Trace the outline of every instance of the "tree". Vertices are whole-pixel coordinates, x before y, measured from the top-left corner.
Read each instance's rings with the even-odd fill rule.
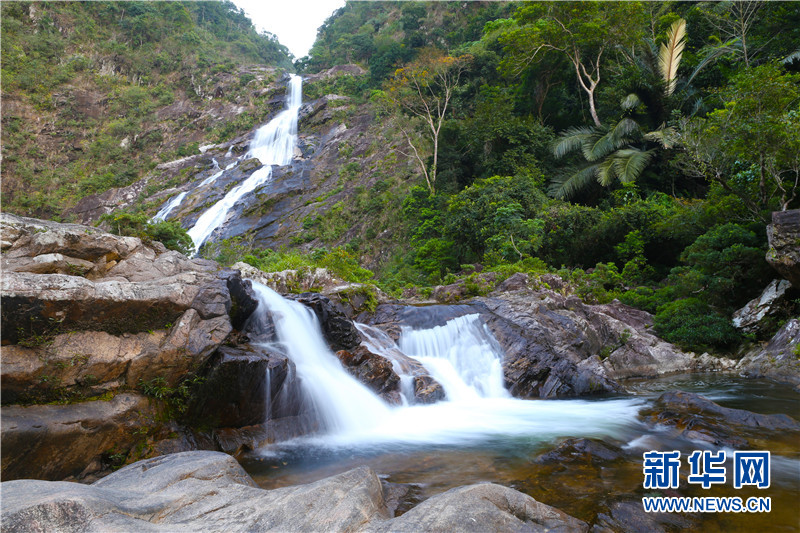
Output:
[[[686,156],[682,162],[685,172],[717,182],[726,190],[738,196],[758,220],[775,202],[780,210],[786,210],[797,197],[800,186],[800,75],[786,74],[778,64],[770,63],[740,72],[720,95],[723,107],[702,118],[681,119],[676,139],[684,147]]]
[[[468,54],[457,57],[443,56],[437,51],[428,49],[422,52],[417,60],[396,71],[393,79],[389,81],[383,94],[393,110],[398,126],[403,134],[424,177],[430,193],[435,194],[440,133],[455,90],[459,83],[464,70],[472,58]],[[415,130],[416,122],[422,124],[420,136]],[[432,162],[429,167],[425,160],[427,151],[430,155]]]
[[[555,178],[551,183],[550,192],[554,197],[567,198],[591,183],[594,178],[604,187],[611,185],[617,178],[623,184],[634,182],[648,165],[654,154],[655,148],[646,148],[648,143],[657,143],[665,149],[671,148],[673,134],[671,128],[662,128],[645,133],[631,116],[624,116],[613,126],[583,127],[574,127],[564,131],[554,145],[554,156],[559,159],[578,150],[589,164],[576,172]],[[623,112],[630,112],[642,103],[635,94],[631,94],[622,101]]]
[[[506,56],[503,63],[506,70],[518,75],[530,65],[549,52],[556,52],[567,58],[573,66],[579,85],[588,97],[590,113],[595,126],[602,125],[596,109],[595,94],[602,77],[602,62],[605,54],[618,46],[626,46],[630,43],[638,43],[641,39],[645,13],[641,2],[546,2],[527,5],[519,9],[514,16],[514,21],[499,39],[505,46]]]

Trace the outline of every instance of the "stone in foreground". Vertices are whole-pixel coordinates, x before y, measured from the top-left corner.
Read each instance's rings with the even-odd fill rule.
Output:
[[[587,524],[512,489],[492,484],[481,484],[462,487],[431,498],[399,517],[393,519],[386,505],[382,484],[373,470],[362,467],[306,485],[270,490],[260,489],[232,457],[218,452],[183,452],[134,463],[90,485],[32,480],[2,482],[2,522],[4,531],[167,531],[171,532],[304,531],[517,531],[586,532]]]

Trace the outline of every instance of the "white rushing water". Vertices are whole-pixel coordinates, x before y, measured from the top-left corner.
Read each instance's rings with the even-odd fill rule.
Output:
[[[257,130],[245,158],[258,158],[262,165],[245,180],[233,188],[220,200],[202,214],[188,233],[192,239],[196,252],[216,229],[226,221],[229,212],[241,198],[258,188],[272,178],[272,165],[283,166],[289,164],[292,160],[297,139],[298,112],[302,102],[302,79],[296,75],[292,75],[289,84],[289,90],[285,109],[269,122]],[[210,183],[223,174],[224,170],[205,180]]]
[[[188,193],[184,191],[175,196],[167,202],[151,220],[153,222],[164,221],[169,214],[181,203]]]
[[[385,332],[358,323],[369,349],[392,360],[399,375],[409,377],[421,368],[443,384],[448,399],[429,405],[390,406],[348,374],[326,345],[313,312],[299,303],[287,300],[264,286],[254,283],[260,301],[259,312],[272,314],[279,340],[294,363],[306,393],[320,413],[327,431],[321,435],[301,438],[278,444],[282,448],[309,445],[331,447],[438,445],[458,446],[509,438],[552,439],[563,436],[619,436],[634,423],[642,401],[638,399],[612,399],[593,401],[574,399],[551,401],[513,399],[502,386],[502,351],[478,315],[461,316],[438,327],[419,330],[403,329],[398,346]],[[413,398],[413,391],[405,390],[405,394]]]
[[[323,337],[315,313],[300,303],[285,299],[264,285],[253,282],[254,289],[259,299],[258,313],[270,312],[280,342],[295,365],[303,390],[317,412],[325,429],[334,433],[362,431],[374,427],[389,415],[390,409],[381,399],[345,371],[338,359],[329,349]]]

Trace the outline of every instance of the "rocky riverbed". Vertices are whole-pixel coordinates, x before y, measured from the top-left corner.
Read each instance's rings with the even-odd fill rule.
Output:
[[[393,300],[378,292],[376,307],[363,305],[364,287],[344,283],[325,272],[310,273],[322,293],[286,294],[316,315],[324,340],[350,374],[391,405],[422,409],[449,405],[446,383],[397,347],[405,331],[443,327],[458,318],[481,330],[500,357],[501,380],[514,409],[542,408],[586,411],[580,416],[613,422],[615,404],[622,419],[608,428],[544,431],[522,461],[531,468],[514,467],[518,475],[483,475],[510,461],[523,433],[506,442],[503,458],[472,455],[474,477],[457,475],[465,466],[447,459],[441,475],[453,478],[436,490],[425,489],[425,468],[418,471],[419,480],[391,474],[358,451],[349,471],[328,472],[334,477],[288,478],[276,485],[262,468],[286,471],[286,461],[307,460],[279,444],[296,437],[315,438],[323,428],[294,363],[278,339],[271,312],[254,313],[259,304],[248,277],[282,291],[301,288],[310,275],[290,272],[263,274],[241,264],[239,269],[220,269],[216,263],[189,258],[137,238],[116,236],[91,227],[3,215],[2,219],[2,424],[3,528],[16,531],[73,527],[83,530],[235,530],[239,529],[411,531],[450,528],[465,530],[666,530],[699,526],[697,521],[643,515],[632,507],[640,496],[641,454],[629,443],[662,427],[672,441],[738,449],[765,448],[796,462],[797,421],[785,415],[737,410],[689,393],[673,392],[638,403],[631,378],[647,383],[660,376],[691,372],[727,372],[772,377],[796,385],[800,374],[791,351],[798,341],[797,319],[787,322],[773,340],[739,360],[683,352],[655,336],[650,315],[618,303],[587,305],[557,277],[512,276],[485,296],[449,303]],[[527,403],[513,398],[535,402],[542,399],[594,398],[594,403]],[[563,496],[573,490],[601,504],[574,505]],[[258,488],[230,455],[235,454],[267,490]],[[779,501],[798,493],[797,484],[781,489]],[[623,485],[619,491],[600,481],[607,475]],[[303,510],[306,499],[315,502],[313,512]],[[489,479],[507,486],[473,483]],[[602,403],[611,396],[624,403]],[[600,488],[614,497],[600,498]]]

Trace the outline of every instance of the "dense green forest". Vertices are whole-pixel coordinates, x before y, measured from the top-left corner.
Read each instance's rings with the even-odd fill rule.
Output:
[[[257,33],[250,19],[230,1],[220,2],[2,2],[2,100],[3,207],[15,213],[57,219],[64,209],[89,194],[131,184],[160,163],[196,152],[199,141],[213,142],[261,123],[269,109],[252,92],[264,85],[247,68],[256,65],[292,69],[289,51],[271,35]],[[231,105],[247,109],[230,121],[235,128],[201,114],[213,94]]]
[[[775,275],[765,262],[766,228],[771,211],[799,207],[800,135],[800,6],[795,2],[692,2],[420,3],[350,2],[326,21],[309,56],[297,62],[307,73],[354,61],[368,70],[365,76],[339,80],[333,89],[374,104],[378,119],[392,125],[410,155],[420,154],[418,169],[410,180],[397,215],[404,228],[394,261],[378,276],[386,288],[447,283],[472,272],[475,264],[500,273],[557,269],[579,287],[583,297],[602,303],[614,298],[656,314],[656,326],[662,337],[692,349],[731,349],[743,340],[730,323],[731,313],[758,294]]]
[[[257,34],[249,20],[229,2],[3,3],[3,205],[14,213],[52,218],[84,196],[134,182],[161,162],[197,152],[198,143],[224,141],[262,123],[269,113],[265,89],[279,74],[258,78],[242,65],[266,65],[313,75],[341,64],[358,64],[366,74],[325,78],[304,87],[306,100],[334,93],[351,98],[346,112],[368,113],[379,148],[387,152],[379,168],[363,168],[350,146],[341,146],[340,188],[350,196],[302,222],[302,234],[287,251],[258,249],[237,240],[207,247],[203,254],[229,264],[245,254],[249,262],[266,270],[300,266],[324,265],[357,282],[371,277],[358,263],[374,265],[374,283],[396,296],[411,288],[424,296],[436,285],[463,281],[472,295],[488,290],[477,272],[496,272],[499,280],[518,272],[558,271],[588,301],[604,303],[615,298],[654,314],[659,335],[692,350],[733,351],[746,339],[729,322],[733,312],[758,294],[775,275],[764,259],[771,211],[800,208],[800,6],[798,2],[734,2],[349,2],[326,20],[308,57],[294,61],[272,36]],[[184,115],[165,119],[161,111],[176,105],[197,106],[224,84],[222,100],[246,107],[246,112],[222,120]],[[103,102],[109,112],[95,117],[77,102],[59,96],[77,88]],[[788,317],[800,308],[796,300],[785,310]],[[762,336],[775,333],[781,318]]]

